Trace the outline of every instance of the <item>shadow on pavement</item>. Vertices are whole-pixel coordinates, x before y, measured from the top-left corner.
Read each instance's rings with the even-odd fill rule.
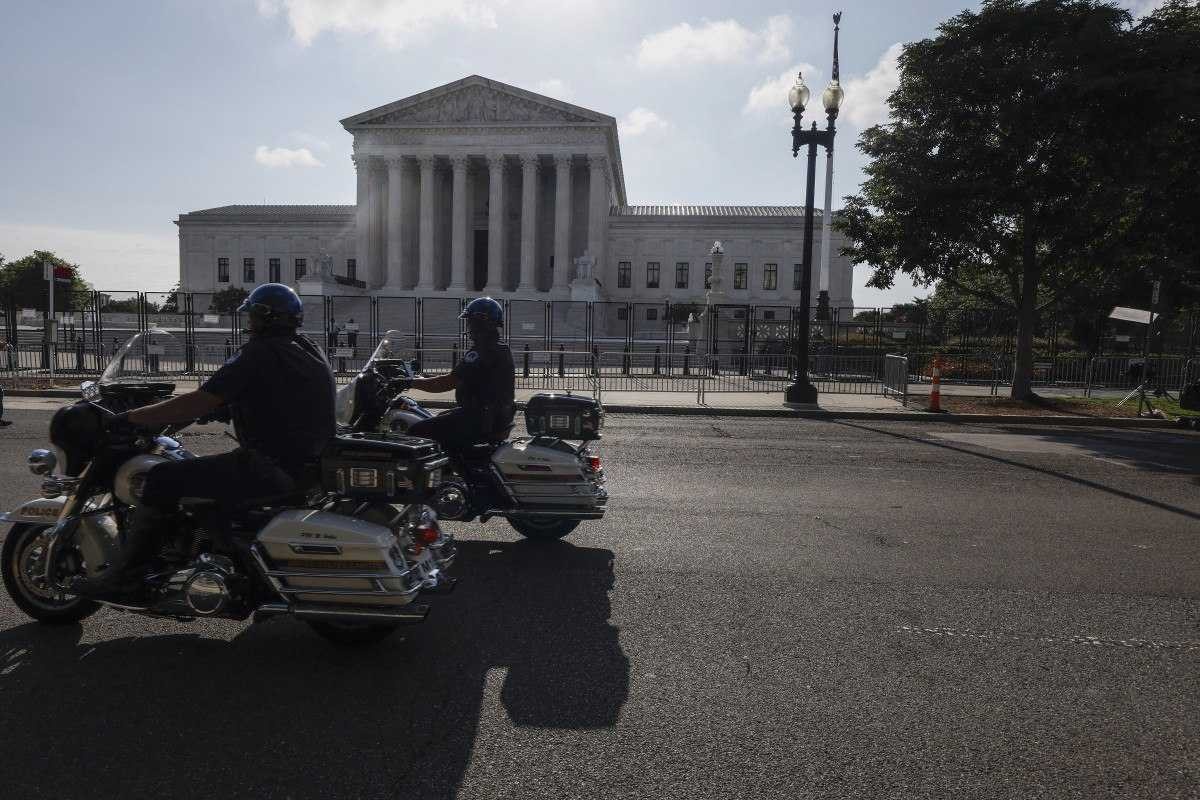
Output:
[[[1200,513],[1084,478],[1048,468],[1037,466],[1012,459],[949,443],[896,432],[858,423],[843,421],[834,421],[835,424],[905,440],[930,447],[939,448],[1022,469],[1070,482],[1191,519],[1200,521]],[[1028,435],[1027,429],[1016,429],[1020,433]],[[1045,432],[1039,432],[1037,436],[1047,436]]]
[[[110,624],[113,612],[103,611],[78,626],[53,628],[31,623],[0,633],[0,784],[4,798],[149,796],[196,797],[456,797],[470,761],[483,706],[485,677],[490,668],[508,669],[499,699],[514,725],[556,728],[600,728],[614,725],[628,693],[629,666],[609,619],[613,553],[566,544],[463,542],[456,573],[462,580],[455,594],[439,598],[427,624],[402,629],[379,646],[357,649],[336,649],[292,619],[247,627],[231,641],[206,638],[204,621],[182,633],[80,643],[84,630]]]

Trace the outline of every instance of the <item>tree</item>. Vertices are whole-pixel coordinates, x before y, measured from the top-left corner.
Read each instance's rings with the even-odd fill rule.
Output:
[[[850,198],[838,224],[852,243],[843,251],[856,262],[875,265],[870,285],[886,289],[901,271],[925,286],[936,284],[1015,313],[1018,343],[1011,396],[1020,400],[1032,396],[1033,343],[1037,312],[1081,286],[1103,286],[1123,281],[1144,258],[1131,235],[1140,222],[1136,186],[1150,174],[1142,148],[1153,135],[1129,109],[1145,104],[1138,94],[1150,57],[1137,51],[1153,47],[1136,34],[1126,11],[1094,0],[986,0],[978,12],[964,12],[940,25],[937,37],[907,45],[899,59],[900,85],[889,98],[890,120],[863,133],[858,146],[871,159],[860,194]]]
[[[80,278],[77,265],[68,262],[49,251],[38,250],[23,258],[7,263],[0,256],[0,297],[17,307],[46,309],[48,297],[48,288],[44,273],[43,264],[49,262],[55,266],[69,269],[71,276],[69,282],[54,281],[55,289],[55,311],[71,311],[86,307],[90,301],[91,286]]]
[[[217,313],[234,313],[248,295],[248,291],[241,287],[231,286],[213,294],[210,305],[210,311]]]

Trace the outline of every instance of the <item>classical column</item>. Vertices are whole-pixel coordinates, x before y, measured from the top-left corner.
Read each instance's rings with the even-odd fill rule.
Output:
[[[488,258],[488,276],[484,292],[490,294],[496,294],[504,291],[503,282],[504,228],[504,197],[505,159],[502,154],[490,154],[488,158],[489,176]]]
[[[466,155],[458,154],[451,157],[452,171],[451,271],[449,290],[455,292],[466,292],[467,206],[467,174],[469,159]]]
[[[572,156],[560,154],[554,157],[556,176],[553,288],[557,292],[568,292],[571,272],[570,255],[570,246],[572,210]]]
[[[417,290],[432,290],[434,286],[434,175],[435,157],[430,155],[419,157],[420,173],[419,276]]]
[[[403,262],[402,243],[403,221],[403,157],[391,157],[386,159],[388,174],[387,237],[387,265],[385,285],[391,289],[401,289],[403,285]]]
[[[356,169],[357,177],[356,208],[356,246],[355,253],[356,263],[362,265],[364,269],[369,261],[370,249],[370,187],[371,183],[369,159],[364,156],[355,155],[351,157]]]
[[[387,176],[383,159],[373,157],[370,161],[370,183],[369,187],[370,209],[370,240],[368,249],[369,255],[366,263],[358,262],[357,279],[362,281],[369,287],[375,287],[382,284],[385,267],[386,219],[387,188],[386,183]]]
[[[588,250],[595,262],[594,271],[599,274],[605,274],[604,252],[606,240],[606,229],[609,212],[609,199],[607,169],[607,157],[602,155],[590,155],[588,159],[589,169],[589,205]]]
[[[536,267],[536,236],[538,176],[540,167],[538,155],[521,155],[522,173],[522,189],[520,277],[517,291],[537,292]]]

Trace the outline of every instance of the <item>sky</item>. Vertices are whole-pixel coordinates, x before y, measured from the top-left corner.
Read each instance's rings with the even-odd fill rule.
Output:
[[[271,0],[0,0],[0,253],[11,260],[45,248],[80,264],[86,280],[105,290],[165,291],[179,279],[175,218],[182,212],[229,204],[352,204],[356,197],[350,138],[337,120],[476,73],[616,117],[630,204],[803,204],[804,160],[790,158],[791,116],[785,93],[800,69],[816,98],[830,78],[833,10],[844,11],[839,49],[844,101],[835,147],[834,204],[858,190],[865,160],[854,146],[862,130],[887,118],[886,96],[897,83],[895,59],[903,43],[932,36],[939,22],[975,4],[961,0],[843,0],[835,5],[740,0]],[[890,305],[929,291],[899,284],[888,290],[865,289],[869,268],[855,268],[856,305]],[[1143,14],[1154,0],[1129,0],[1121,4]]]

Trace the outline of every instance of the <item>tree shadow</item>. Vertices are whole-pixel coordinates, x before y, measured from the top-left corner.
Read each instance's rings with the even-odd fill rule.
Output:
[[[629,666],[609,618],[614,556],[609,550],[524,542],[463,542],[456,572],[462,579],[455,594],[438,598],[428,623],[402,629],[379,646],[339,650],[289,618],[246,627],[232,641],[204,638],[204,621],[187,633],[112,639],[89,645],[80,641],[84,629],[101,638],[114,613],[105,611],[77,626],[53,628],[31,623],[0,633],[0,723],[5,731],[0,780],[5,798],[126,796],[227,797],[456,797],[471,757],[480,718],[486,673],[493,668],[508,668],[500,700],[515,725],[558,728],[600,728],[614,726],[628,693]],[[146,620],[147,627],[174,629],[175,623]]]
[[[944,441],[937,441],[861,424],[844,421],[835,421],[835,424],[901,439],[926,446],[947,450],[1002,464],[1055,478],[1109,494],[1167,512],[1180,515],[1190,519],[1200,521],[1200,513],[1128,491],[1049,468],[1037,466],[1001,456],[981,452]],[[1008,432],[1028,435],[1028,429],[1014,428]]]

